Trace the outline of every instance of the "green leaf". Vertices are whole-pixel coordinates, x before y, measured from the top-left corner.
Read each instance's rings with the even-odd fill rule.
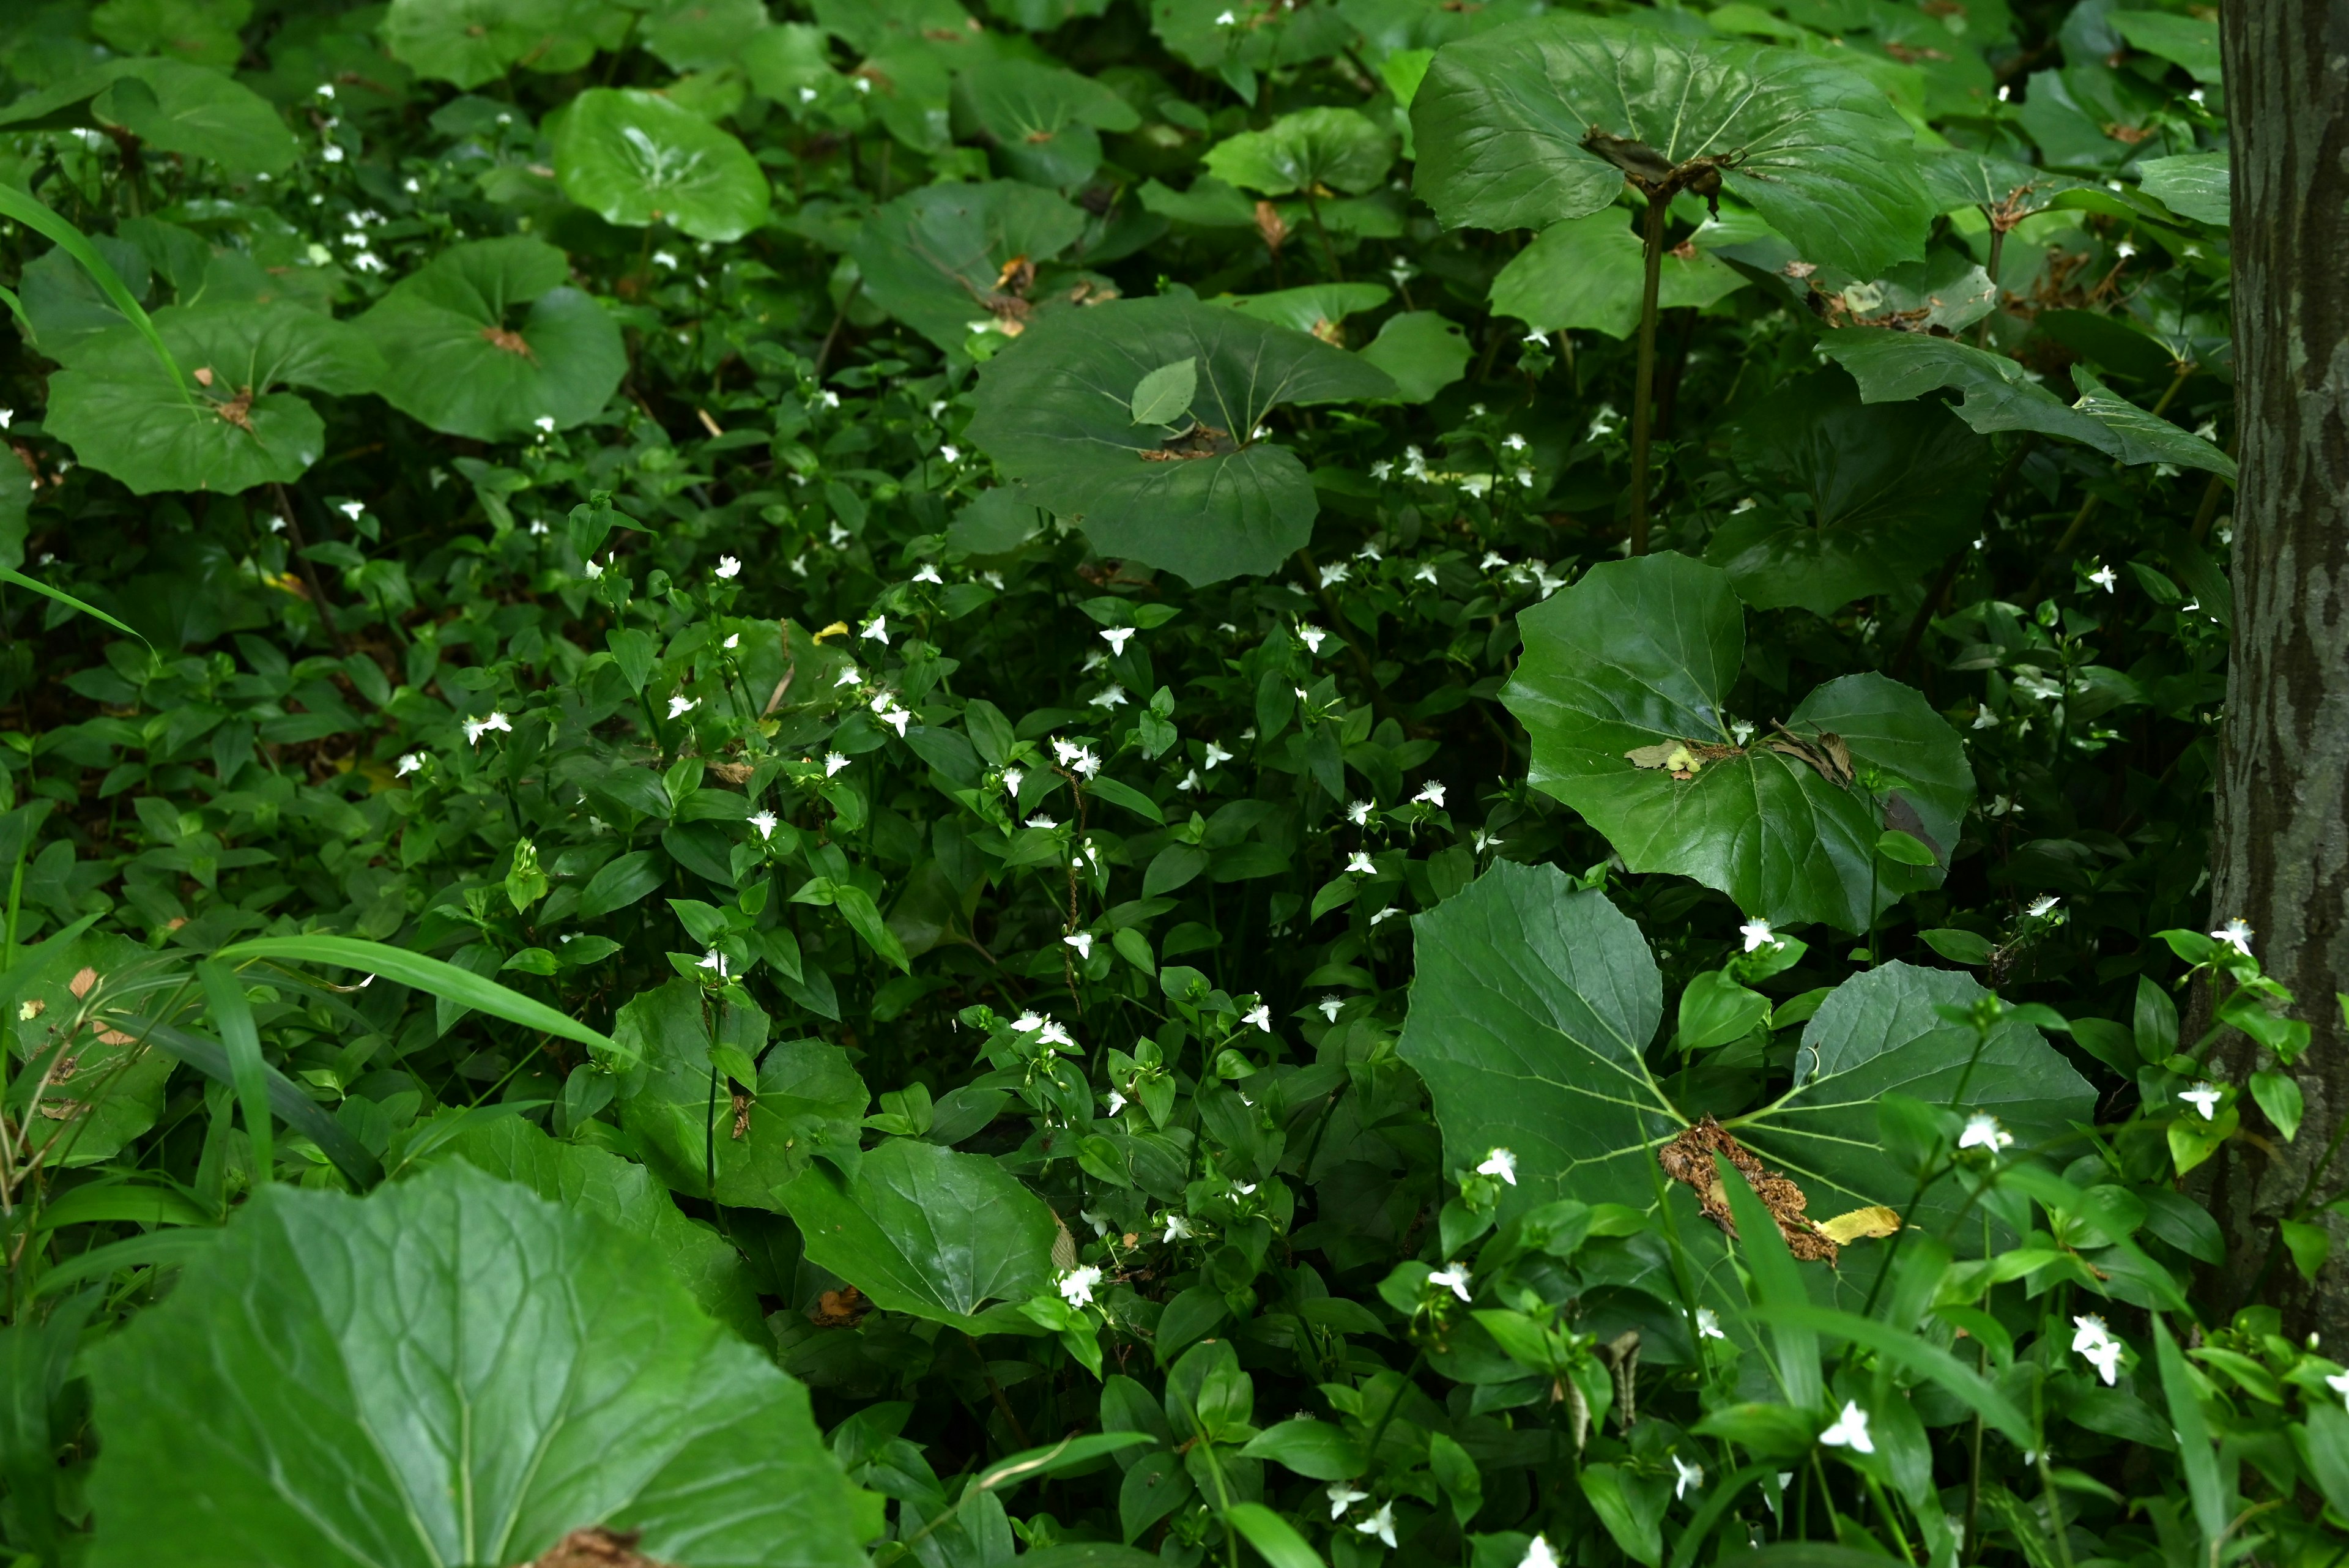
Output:
[[[1518,318],[1536,331],[1595,330],[1622,340],[1638,328],[1644,283],[1641,240],[1624,212],[1609,205],[1589,215],[1553,223],[1504,265],[1490,286],[1493,311]],[[1659,309],[1706,306],[1747,285],[1745,277],[1701,247],[1687,258],[1668,253],[1660,271]]]
[[[1532,736],[1532,783],[1580,812],[1633,870],[1682,874],[1727,893],[1744,911],[1785,926],[1818,920],[1855,931],[1906,891],[1939,885],[1945,867],[1887,867],[1874,854],[1879,835],[1904,808],[1946,856],[1974,788],[1960,740],[1918,692],[1878,674],[1846,676],[1817,688],[1774,731],[1765,713],[1742,747],[1722,706],[1743,662],[1744,618],[1726,573],[1673,554],[1597,566],[1581,581],[1518,617],[1526,650],[1502,700]],[[1665,764],[1677,749],[1700,764],[1692,776],[1678,776]],[[1854,771],[1849,780],[1828,776],[1839,745]]]
[[[379,30],[391,55],[422,77],[450,81],[462,89],[499,79],[516,65],[559,75],[585,66],[598,47],[616,47],[628,17],[596,0],[392,0]]]
[[[1674,1044],[1683,1052],[1702,1051],[1739,1040],[1767,1023],[1772,1010],[1768,998],[1737,982],[1723,971],[1702,972],[1688,983],[1679,1001]]]
[[[1006,172],[1038,185],[1064,189],[1088,181],[1102,161],[1099,130],[1131,131],[1142,123],[1138,112],[1107,86],[1065,67],[1005,57],[979,62],[956,77],[955,100],[957,112],[992,143]]]
[[[1768,481],[1763,503],[1725,519],[1706,548],[1706,560],[1727,570],[1740,597],[1759,609],[1797,606],[1828,618],[1853,599],[1904,588],[1965,543],[1982,524],[1995,467],[1989,442],[1932,402],[1863,405],[1847,378],[1831,370],[1793,379],[1738,423],[1732,450],[1742,472]]]
[[[2106,14],[2104,22],[2135,47],[2184,67],[2199,82],[2216,86],[2221,79],[2220,28],[2216,20],[2205,16],[2188,16],[2167,12],[2116,9]]]
[[[211,160],[233,174],[275,174],[293,165],[301,151],[274,106],[221,70],[179,59],[140,57],[109,60],[13,105],[0,116],[0,127],[119,127],[153,151]]]
[[[980,368],[978,411],[967,431],[1011,478],[1025,480],[1025,499],[1081,523],[1098,551],[1170,570],[1199,585],[1271,570],[1309,538],[1318,504],[1306,469],[1288,450],[1253,434],[1278,406],[1395,396],[1394,383],[1384,372],[1309,337],[1185,298],[1123,300],[1042,317],[1009,348]],[[1132,423],[1129,398],[1141,375],[1185,357],[1198,360],[1201,385],[1192,402],[1200,428],[1173,441],[1154,441]]]
[[[1023,324],[1032,312],[1027,297],[1002,291],[1021,258],[1039,266],[1070,248],[1084,231],[1084,212],[1049,191],[1010,181],[968,185],[938,184],[910,192],[878,209],[865,222],[851,251],[872,303],[948,350],[966,344],[976,323]],[[1130,378],[1119,392],[1121,406],[1133,384]]]
[[[268,1101],[265,1064],[250,1005],[240,981],[216,961],[207,961],[197,967],[215,1023],[229,1055],[236,1095],[250,1145],[254,1184],[259,1185],[274,1179],[274,1124]]]
[[[1225,1511],[1225,1519],[1251,1544],[1272,1568],[1325,1568],[1321,1558],[1288,1521],[1259,1502],[1238,1502]]]
[[[150,1021],[135,1009],[143,993],[152,988],[159,961],[146,948],[117,933],[86,933],[61,946],[44,944],[9,989],[21,989],[39,1003],[34,1020],[12,1013],[13,1062],[8,1088],[8,1113],[20,1122],[21,1160],[40,1153],[48,1164],[78,1168],[108,1161],[151,1127],[162,1112],[166,1083],[176,1063],[170,1054],[146,1047]],[[37,1060],[47,1069],[47,1077],[23,1069]]]
[[[2161,1314],[2151,1314],[2157,1365],[2195,1518],[2203,1538],[2204,1548],[2214,1560],[2229,1531],[2235,1506],[2194,1382]]]
[[[2106,449],[2123,464],[2167,463],[2210,472],[2232,483],[2238,472],[2234,461],[2209,441],[2183,430],[2109,390],[2085,365],[2072,367],[2073,380],[2082,394],[2073,407],[2095,421],[2110,433]]]
[[[736,1249],[707,1224],[686,1217],[644,1167],[602,1148],[554,1140],[524,1116],[508,1116],[466,1125],[439,1147],[432,1158],[460,1158],[502,1181],[514,1183],[569,1210],[591,1215],[644,1241],[661,1256],[667,1273],[682,1282],[706,1314],[752,1344],[771,1344],[751,1278]]]
[[[2230,223],[2230,178],[2227,152],[2216,151],[2146,160],[2137,164],[2142,191],[2183,217],[2221,227]]]
[[[523,1027],[597,1048],[610,1049],[612,1043],[605,1035],[547,1005],[451,963],[375,941],[323,934],[253,938],[221,948],[215,957],[225,964],[257,959],[274,959],[366,971],[424,992],[446,1002],[491,1014]]]
[[[1880,91],[1862,76],[1816,57],[1573,16],[1552,16],[1495,29],[1440,49],[1411,105],[1418,159],[1413,185],[1446,227],[1537,228],[1599,212],[1625,188],[1624,171],[1581,146],[1590,130],[1644,144],[1673,165],[1698,156],[1740,156],[1722,183],[1811,260],[1865,275],[1920,254],[1932,213],[1911,154],[1912,134]]]
[[[1846,1340],[1868,1348],[1908,1373],[1935,1384],[1981,1415],[1987,1424],[2019,1447],[2027,1448],[2032,1444],[2032,1423],[2003,1392],[1949,1352],[1918,1336],[1910,1328],[1803,1302],[1759,1304],[1751,1310],[1754,1317],[1768,1324],[1806,1327],[1829,1338]]]
[[[1403,402],[1424,403],[1464,376],[1472,352],[1462,327],[1433,310],[1398,313],[1382,323],[1377,337],[1359,352],[1361,358],[1392,377]]]
[[[1815,1217],[1879,1204],[1905,1212],[1916,1193],[1915,1173],[1878,1146],[1878,1105],[1888,1094],[1996,1117],[2021,1149],[2069,1143],[2073,1124],[2092,1118],[2095,1091],[2033,1025],[2010,1017],[1994,1027],[1976,1059],[1972,1031],[1946,1022],[1937,1009],[1970,1007],[1990,994],[1968,974],[1892,961],[1854,976],[1835,989],[1806,1027],[1791,1092],[1742,1126],[1738,1136],[1803,1186]],[[1958,1177],[1946,1175],[1925,1190],[1909,1222],[1939,1235],[1969,1201]],[[1971,1255],[1981,1247],[1980,1226],[1956,1232],[1951,1243]]]
[[[973,1330],[994,1326],[975,1317],[988,1302],[1023,1302],[1047,1287],[1053,1275],[1052,1248],[1059,1231],[1050,1210],[992,1159],[910,1139],[890,1139],[864,1156],[854,1179],[846,1181],[827,1167],[812,1167],[777,1193],[804,1235],[808,1260],[850,1282],[880,1307]]]
[[[1356,282],[1329,282],[1250,296],[1222,296],[1209,301],[1296,331],[1304,332],[1334,346],[1344,347],[1340,326],[1348,316],[1377,308],[1392,297],[1392,290],[1381,285]]]
[[[1172,427],[1187,417],[1197,385],[1197,359],[1192,356],[1147,372],[1136,384],[1131,400],[1134,423]]]
[[[1242,1458],[1270,1459],[1308,1479],[1330,1481],[1346,1480],[1361,1473],[1369,1464],[1359,1442],[1331,1424],[1301,1415],[1262,1430],[1241,1449]]]
[[[757,36],[771,24],[765,0],[665,0],[647,8],[639,24],[638,36],[644,47],[678,72],[717,70],[741,63]]]
[[[1647,1070],[1643,1054],[1662,1016],[1661,977],[1638,927],[1597,890],[1575,891],[1558,869],[1501,861],[1459,894],[1413,920],[1416,970],[1410,1012],[1398,1049],[1426,1083],[1450,1168],[1476,1166],[1496,1146],[1516,1155],[1518,1182],[1504,1190],[1502,1219],[1563,1197],[1647,1206],[1657,1194],[1653,1151],[1683,1124]]]
[[[182,1554],[202,1563],[369,1563],[394,1568],[529,1562],[574,1528],[642,1531],[642,1549],[667,1561],[802,1568],[853,1568],[861,1562],[848,1486],[817,1436],[803,1388],[700,1312],[653,1248],[607,1224],[455,1162],[364,1199],[274,1187],[247,1206],[225,1235],[191,1261],[171,1297],[91,1351],[92,1401],[109,1438],[88,1485],[98,1530],[88,1556],[94,1568],[151,1563],[157,1540],[193,1542]]]
[[[121,54],[134,56],[170,53],[191,63],[233,70],[243,51],[237,31],[251,19],[251,0],[108,0],[88,17],[91,31]]]
[[[1284,115],[1263,130],[1247,131],[1225,140],[1208,151],[1204,163],[1208,173],[1231,184],[1272,196],[1295,192],[1323,193],[1331,189],[1361,195],[1380,187],[1394,158],[1392,140],[1361,111],[1340,108],[1315,108]]]
[[[1655,1479],[1630,1477],[1620,1465],[1601,1463],[1584,1466],[1576,1473],[1579,1488],[1615,1542],[1631,1560],[1653,1568],[1662,1563],[1661,1519],[1666,1492]]]
[[[657,93],[598,88],[581,92],[566,109],[554,143],[556,176],[564,194],[615,224],[638,228],[663,222],[695,239],[733,241],[765,223],[771,202],[766,177],[749,150],[733,136]]]
[[[2040,168],[1966,149],[1944,148],[1919,154],[1920,172],[1939,211],[1950,213],[1969,206],[1985,209],[2005,206],[2022,214],[2044,210],[2056,195],[2067,191],[2086,188],[2087,182]]]
[[[595,299],[567,285],[568,266],[563,253],[535,239],[516,237],[462,243],[401,281],[355,324],[372,337],[387,364],[381,391],[388,401],[436,430],[486,441],[523,435],[540,420],[552,420],[558,430],[576,425],[598,414],[617,386],[628,362],[619,329]]]

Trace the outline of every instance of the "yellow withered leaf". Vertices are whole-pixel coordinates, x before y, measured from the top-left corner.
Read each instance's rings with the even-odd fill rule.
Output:
[[[1859,1209],[1817,1222],[1816,1227],[1820,1232],[1839,1245],[1847,1245],[1858,1240],[1883,1238],[1900,1229],[1899,1214],[1889,1207],[1871,1206]]]

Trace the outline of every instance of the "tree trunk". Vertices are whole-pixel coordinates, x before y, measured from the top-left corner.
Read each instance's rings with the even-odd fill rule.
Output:
[[[2243,0],[2222,8],[2221,32],[2231,151],[2233,306],[2241,472],[2233,523],[2234,620],[2214,823],[2213,923],[2240,916],[2255,927],[2254,950],[2269,972],[2292,991],[2315,1038],[2299,1070],[2307,1110],[2296,1144],[2283,1145],[2243,1094],[2244,1120],[2267,1147],[2238,1138],[2225,1155],[2215,1193],[2230,1252],[2229,1305],[2240,1300],[2276,1241],[2275,1219],[2300,1199],[2349,1104],[2349,1037],[2334,993],[2349,990],[2349,6],[2341,0]],[[2337,1344],[2349,1343],[2349,1231],[2336,1224],[2333,1261],[2310,1292],[2286,1264],[2271,1268],[2262,1290]],[[2214,1067],[2240,1085],[2252,1064],[2240,1037]],[[2335,1161],[2323,1190],[2338,1186],[2349,1161]]]

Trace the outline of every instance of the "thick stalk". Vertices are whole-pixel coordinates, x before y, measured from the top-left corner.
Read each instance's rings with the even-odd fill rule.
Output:
[[[1630,554],[1635,556],[1647,554],[1650,449],[1652,431],[1651,405],[1655,369],[1655,348],[1664,218],[1668,199],[1662,192],[1651,193],[1644,226],[1644,275],[1631,437]]]

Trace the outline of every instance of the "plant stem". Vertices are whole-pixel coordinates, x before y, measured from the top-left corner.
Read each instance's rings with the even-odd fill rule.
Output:
[[[348,649],[339,631],[322,584],[306,555],[306,544],[291,497],[282,483],[273,483],[270,487],[285,524],[292,555],[305,584],[309,588],[319,618],[338,657],[347,657]]]
[[[1999,283],[2002,250],[2007,232],[1993,220],[1988,262],[1986,269],[1992,286],[1992,303],[1991,310],[1984,314],[1978,329],[1975,347],[1986,348],[1992,321],[2004,296]]]
[[[1332,280],[1342,281],[1342,270],[1335,253],[1333,244],[1319,214],[1317,198],[1309,185],[1304,191],[1309,214],[1320,242]]]
[[[1630,554],[1636,557],[1648,552],[1649,461],[1652,430],[1651,403],[1655,372],[1655,348],[1666,197],[1660,192],[1651,194],[1644,224],[1644,275],[1632,423],[1631,457]]]

